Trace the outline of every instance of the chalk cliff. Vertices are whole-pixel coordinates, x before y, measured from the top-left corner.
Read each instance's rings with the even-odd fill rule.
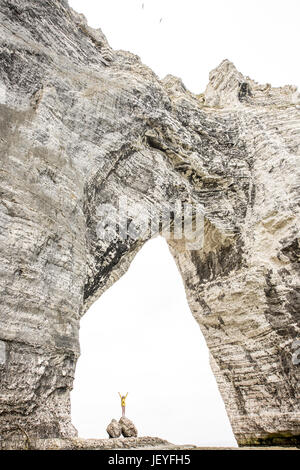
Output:
[[[125,240],[116,229],[108,239],[99,235],[103,204],[117,210],[120,196],[127,196],[129,221],[137,221],[136,206],[142,204],[144,215],[154,207],[167,211],[175,201],[203,206],[205,219],[203,247],[195,250],[187,249],[184,238],[168,242],[183,278],[191,311],[201,328],[210,351],[211,363],[235,436],[240,444],[275,443],[299,443],[300,426],[299,365],[300,290],[299,283],[300,251],[299,223],[300,181],[300,99],[295,86],[273,88],[244,77],[227,59],[211,72],[206,90],[201,96],[189,92],[178,78],[168,76],[162,81],[132,53],[112,50],[101,31],[89,28],[84,17],[73,11],[64,0],[1,0],[0,5],[0,195],[0,274],[1,291],[0,332],[0,436],[4,438],[28,435],[33,438],[70,438],[77,435],[70,418],[70,396],[79,349],[78,333],[80,318],[92,303],[126,271],[131,261],[146,240],[133,233]]]

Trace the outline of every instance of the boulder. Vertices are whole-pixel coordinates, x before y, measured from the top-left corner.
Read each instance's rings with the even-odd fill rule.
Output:
[[[126,417],[122,417],[119,421],[119,425],[121,426],[122,434],[125,437],[137,437],[138,433],[138,432],[133,422],[127,418]]]
[[[116,438],[120,437],[122,432],[122,428],[120,424],[114,419],[113,418],[108,426],[107,426],[106,430],[109,435],[110,438]]]

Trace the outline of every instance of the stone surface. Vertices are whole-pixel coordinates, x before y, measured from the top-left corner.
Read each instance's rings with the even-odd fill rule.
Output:
[[[299,366],[296,343],[299,339],[300,296],[299,283],[299,205],[300,101],[296,88],[292,86],[277,88],[258,84],[238,71],[227,59],[210,73],[209,84],[203,94],[195,95],[187,91],[180,79],[168,76],[162,81],[133,54],[112,50],[101,31],[89,28],[83,16],[69,8],[65,0],[2,0],[0,4],[0,195],[0,275],[1,293],[0,328],[1,351],[0,370],[0,435],[4,439],[27,435],[31,438],[69,438],[76,435],[70,416],[70,397],[79,350],[78,330],[80,318],[93,302],[126,271],[131,261],[145,241],[133,235],[124,241],[116,230],[112,241],[100,236],[97,229],[101,216],[99,209],[107,202],[117,209],[120,195],[126,196],[129,204],[128,220],[135,220],[136,203],[143,204],[143,214],[155,207],[168,210],[175,200],[203,205],[205,212],[205,228],[203,249],[188,251],[183,240],[170,241],[169,245],[183,278],[190,308],[204,335],[210,351],[211,363],[235,436],[240,444],[289,443],[299,442],[300,427]]]
[[[6,361],[6,343],[4,341],[0,341],[0,363],[1,365],[5,365]]]
[[[121,417],[119,421],[120,427],[121,425],[122,435],[125,437],[137,437],[138,433],[138,432],[134,424],[131,420],[126,417]]]
[[[195,449],[197,446],[189,445],[175,445],[165,440],[155,437],[150,437],[146,436],[142,437],[119,438],[113,439],[91,439],[69,438],[60,439],[58,438],[39,439],[33,438],[28,440],[25,436],[22,438],[11,440],[6,440],[0,441],[0,450],[23,450],[27,449],[34,450],[88,450],[137,449],[144,450],[151,449],[155,450],[170,449]]]
[[[132,449],[141,450],[271,450],[299,450],[299,447],[284,447],[274,446],[270,447],[266,446],[256,447],[257,446],[247,447],[198,447],[189,444],[185,445],[176,445],[160,438],[147,436],[115,439],[92,439],[70,438],[55,438],[41,439],[33,438],[28,440],[25,436],[22,438],[11,440],[0,440],[0,450],[118,450],[128,450]]]
[[[109,435],[110,438],[116,438],[120,437],[122,432],[122,428],[120,424],[114,419],[112,419],[110,423],[107,427],[106,430]]]

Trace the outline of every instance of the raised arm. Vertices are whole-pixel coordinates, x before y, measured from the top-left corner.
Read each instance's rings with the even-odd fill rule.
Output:
[[[128,393],[127,391],[125,398],[127,398]]]
[[[120,392],[118,392],[118,393],[120,397],[121,398],[122,398]]]

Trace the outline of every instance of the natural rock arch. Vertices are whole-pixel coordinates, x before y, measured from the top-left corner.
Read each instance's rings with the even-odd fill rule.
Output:
[[[1,395],[0,432],[3,437],[16,433],[19,425],[32,437],[74,436],[75,431],[70,422],[69,397],[79,350],[78,329],[80,317],[92,302],[125,271],[143,242],[134,238],[123,242],[116,232],[113,242],[98,238],[99,206],[109,203],[116,208],[120,195],[125,195],[133,208],[136,202],[167,208],[176,200],[203,205],[205,212],[204,248],[195,252],[184,249],[181,241],[170,241],[170,246],[184,280],[191,309],[201,327],[211,353],[213,369],[237,440],[240,444],[266,442],[299,442],[299,362],[296,355],[299,335],[299,96],[294,87],[273,88],[260,85],[239,73],[230,61],[224,61],[212,72],[205,94],[197,96],[187,91],[180,80],[170,76],[161,81],[131,53],[111,50],[101,31],[89,28],[82,16],[69,9],[65,1],[8,0],[1,3],[0,141],[1,149],[1,287],[0,340]]]
[[[191,443],[204,446],[215,445],[236,445],[225,408],[209,363],[209,357],[203,336],[199,331],[186,300],[182,279],[166,241],[159,236],[145,243],[132,262],[127,272],[92,305],[80,321],[80,342],[81,354],[76,367],[74,386],[71,395],[72,421],[80,436],[91,437],[104,435],[105,429],[112,417],[118,418],[121,413],[117,391],[121,387],[129,391],[126,414],[136,425],[140,435],[154,435],[163,436],[172,442]],[[170,364],[169,371],[165,365]],[[160,389],[161,396],[156,395]]]

